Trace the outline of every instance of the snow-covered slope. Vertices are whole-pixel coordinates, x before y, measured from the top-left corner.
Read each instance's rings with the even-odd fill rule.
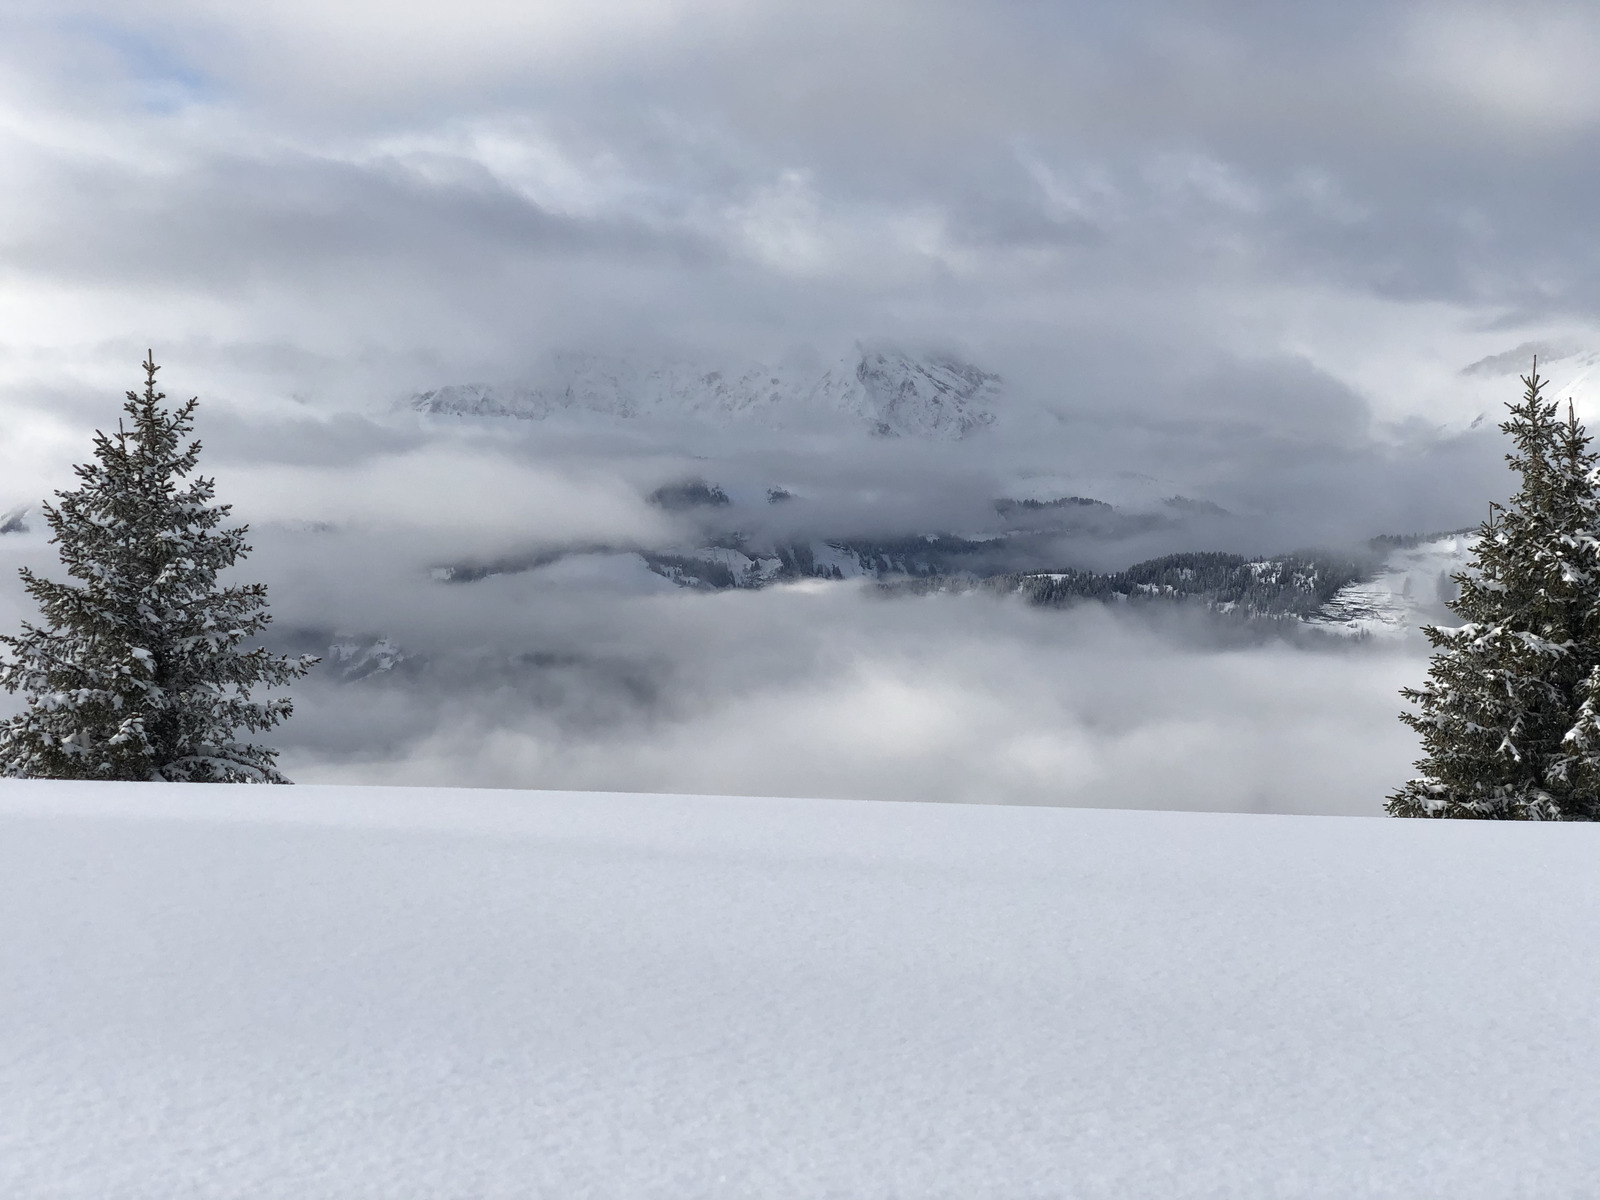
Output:
[[[779,424],[808,416],[839,414],[883,436],[961,437],[992,422],[1001,384],[997,376],[955,359],[862,349],[819,373],[757,365],[733,371],[680,362],[648,364],[625,358],[590,355],[558,356],[546,382],[450,385],[419,394],[411,402],[418,411],[439,415],[540,419],[558,411],[580,411],[625,418],[654,415],[720,420],[750,418]]]
[[[1162,1197],[1505,1200],[1589,1196],[1600,1176],[1600,828],[617,795],[7,783],[0,797],[0,1196],[79,1200],[462,1198],[1097,1198]]]
[[[1475,538],[1468,534],[1453,534],[1398,548],[1390,553],[1381,572],[1369,581],[1351,584],[1339,591],[1309,623],[1342,633],[1389,637],[1407,635],[1426,623],[1459,624],[1444,605],[1457,593],[1452,577],[1466,568]]]

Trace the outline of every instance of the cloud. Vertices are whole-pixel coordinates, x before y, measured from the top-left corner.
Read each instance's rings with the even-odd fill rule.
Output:
[[[0,294],[0,501],[6,508],[63,486],[154,346],[174,396],[200,395],[208,468],[249,521],[286,630],[388,633],[426,659],[449,712],[403,687],[368,689],[369,724],[333,686],[307,693],[311,724],[349,738],[295,743],[314,770],[695,786],[978,797],[987,779],[1028,798],[1169,792],[1180,762],[1206,762],[1189,804],[1253,803],[1270,770],[1299,771],[1296,794],[1339,805],[1296,761],[1366,798],[1405,756],[1385,729],[1397,659],[1204,648],[1086,615],[1020,616],[1000,605],[900,607],[798,593],[731,599],[655,594],[660,580],[614,554],[461,587],[429,579],[441,563],[527,559],[551,547],[692,546],[711,532],[766,538],[992,531],[997,496],[1081,494],[1150,505],[1176,493],[1221,504],[1231,519],[1054,548],[1072,563],[1107,567],[1182,547],[1263,551],[1465,524],[1508,489],[1492,419],[1515,380],[1461,368],[1534,343],[1572,348],[1555,381],[1594,420],[1600,400],[1580,352],[1600,345],[1600,264],[1589,251],[1599,146],[1586,63],[1600,32],[1591,7],[1359,2],[1335,6],[1124,4],[614,2],[215,6],[188,0],[21,2],[0,19]],[[522,379],[571,348],[704,363],[829,362],[860,342],[935,348],[1001,373],[1008,387],[997,427],[955,446],[877,442],[832,431],[578,422],[450,428],[395,414],[409,393],[451,382]],[[712,532],[643,503],[652,487],[695,475],[727,486],[741,527]],[[1370,779],[1318,750],[1321,729],[1374,746]],[[1123,727],[1097,723],[1102,700],[1157,696]],[[781,511],[760,501],[775,483],[802,497]]]
[[[1217,647],[1193,630],[1160,629],[1096,606],[1067,612],[1031,612],[987,596],[891,602],[854,588],[800,586],[779,591],[708,598],[676,594],[612,597],[604,638],[558,599],[546,596],[517,638],[525,656],[491,687],[451,688],[444,663],[428,679],[308,689],[287,761],[307,781],[464,782],[482,785],[1171,808],[1376,814],[1386,791],[1405,777],[1415,746],[1395,717],[1398,687],[1422,673],[1417,649],[1297,649],[1281,644]],[[409,734],[398,750],[385,744],[384,735],[399,727]]]
[[[1563,124],[1541,152],[1539,189],[1507,187],[1502,154],[1528,155],[1457,94],[1489,76],[1473,58],[1435,47],[1436,8],[1347,5],[1336,24],[1287,10],[1266,16],[1148,2],[1116,16],[1079,7],[1047,13],[962,4],[792,7],[707,4],[444,10],[431,6],[229,13],[184,3],[145,4],[141,36],[164,55],[128,52],[105,10],[12,19],[17,70],[56,85],[8,94],[6,279],[0,303],[28,343],[56,343],[58,363],[143,324],[145,340],[277,341],[345,364],[364,359],[374,387],[410,373],[507,371],[534,350],[607,337],[764,346],[867,335],[1004,338],[1031,323],[1036,344],[1071,328],[1110,324],[1182,354],[1214,313],[1252,327],[1251,357],[1301,353],[1289,329],[1264,327],[1240,306],[1276,311],[1327,294],[1367,313],[1362,334],[1380,338],[1394,308],[1453,310],[1420,334],[1430,341],[1476,327],[1466,362],[1506,348],[1483,327],[1517,309],[1527,322],[1596,324],[1594,271],[1560,247],[1582,239],[1591,172],[1584,125]],[[1478,45],[1580,45],[1593,30],[1582,9],[1545,9],[1520,41],[1494,38],[1491,19],[1474,8],[1454,37]],[[151,72],[233,81],[165,110],[129,100],[111,83]],[[43,43],[110,47],[115,64],[82,81],[60,57],[26,54]],[[1415,390],[1319,362],[1382,409],[1405,408]],[[366,97],[304,109],[305,73]],[[1528,247],[1522,228],[1540,228],[1545,244]],[[92,84],[70,104],[63,89]]]
[[[1487,4],[1427,4],[1414,11],[1404,44],[1406,66],[1515,136],[1543,138],[1593,127],[1600,118],[1600,90],[1589,67],[1600,52],[1600,35],[1592,9],[1586,5],[1558,2],[1520,5],[1513,9]]]

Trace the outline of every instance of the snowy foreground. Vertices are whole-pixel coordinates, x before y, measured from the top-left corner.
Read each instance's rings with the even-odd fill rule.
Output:
[[[11,783],[0,788],[0,1197],[836,1198],[1554,1198],[1600,1193],[1600,828],[558,793]]]

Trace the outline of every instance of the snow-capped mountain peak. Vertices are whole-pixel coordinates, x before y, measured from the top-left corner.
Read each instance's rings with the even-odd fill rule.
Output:
[[[826,405],[860,418],[876,433],[887,435],[963,436],[994,421],[993,403],[999,393],[999,377],[974,366],[946,357],[913,357],[903,353],[866,351],[830,369],[816,385],[812,393]]]
[[[557,412],[584,412],[628,419],[646,416],[723,420],[752,419],[776,425],[818,416],[839,415],[877,435],[959,438],[992,423],[1001,389],[999,376],[949,356],[919,356],[897,351],[858,348],[820,373],[758,364],[731,369],[681,362],[646,364],[624,357],[583,354],[557,355],[543,382],[450,384],[412,397],[411,407],[426,414],[494,418],[541,419]]]

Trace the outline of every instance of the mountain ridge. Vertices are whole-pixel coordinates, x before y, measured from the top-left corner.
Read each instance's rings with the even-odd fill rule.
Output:
[[[541,420],[559,412],[583,412],[623,419],[653,416],[718,420],[755,420],[779,426],[809,417],[842,418],[876,436],[962,439],[994,423],[1002,386],[1001,376],[952,356],[860,347],[821,370],[751,364],[734,370],[675,359],[652,364],[629,358],[586,353],[557,355],[543,381],[451,384],[412,395],[408,406],[424,415]]]

